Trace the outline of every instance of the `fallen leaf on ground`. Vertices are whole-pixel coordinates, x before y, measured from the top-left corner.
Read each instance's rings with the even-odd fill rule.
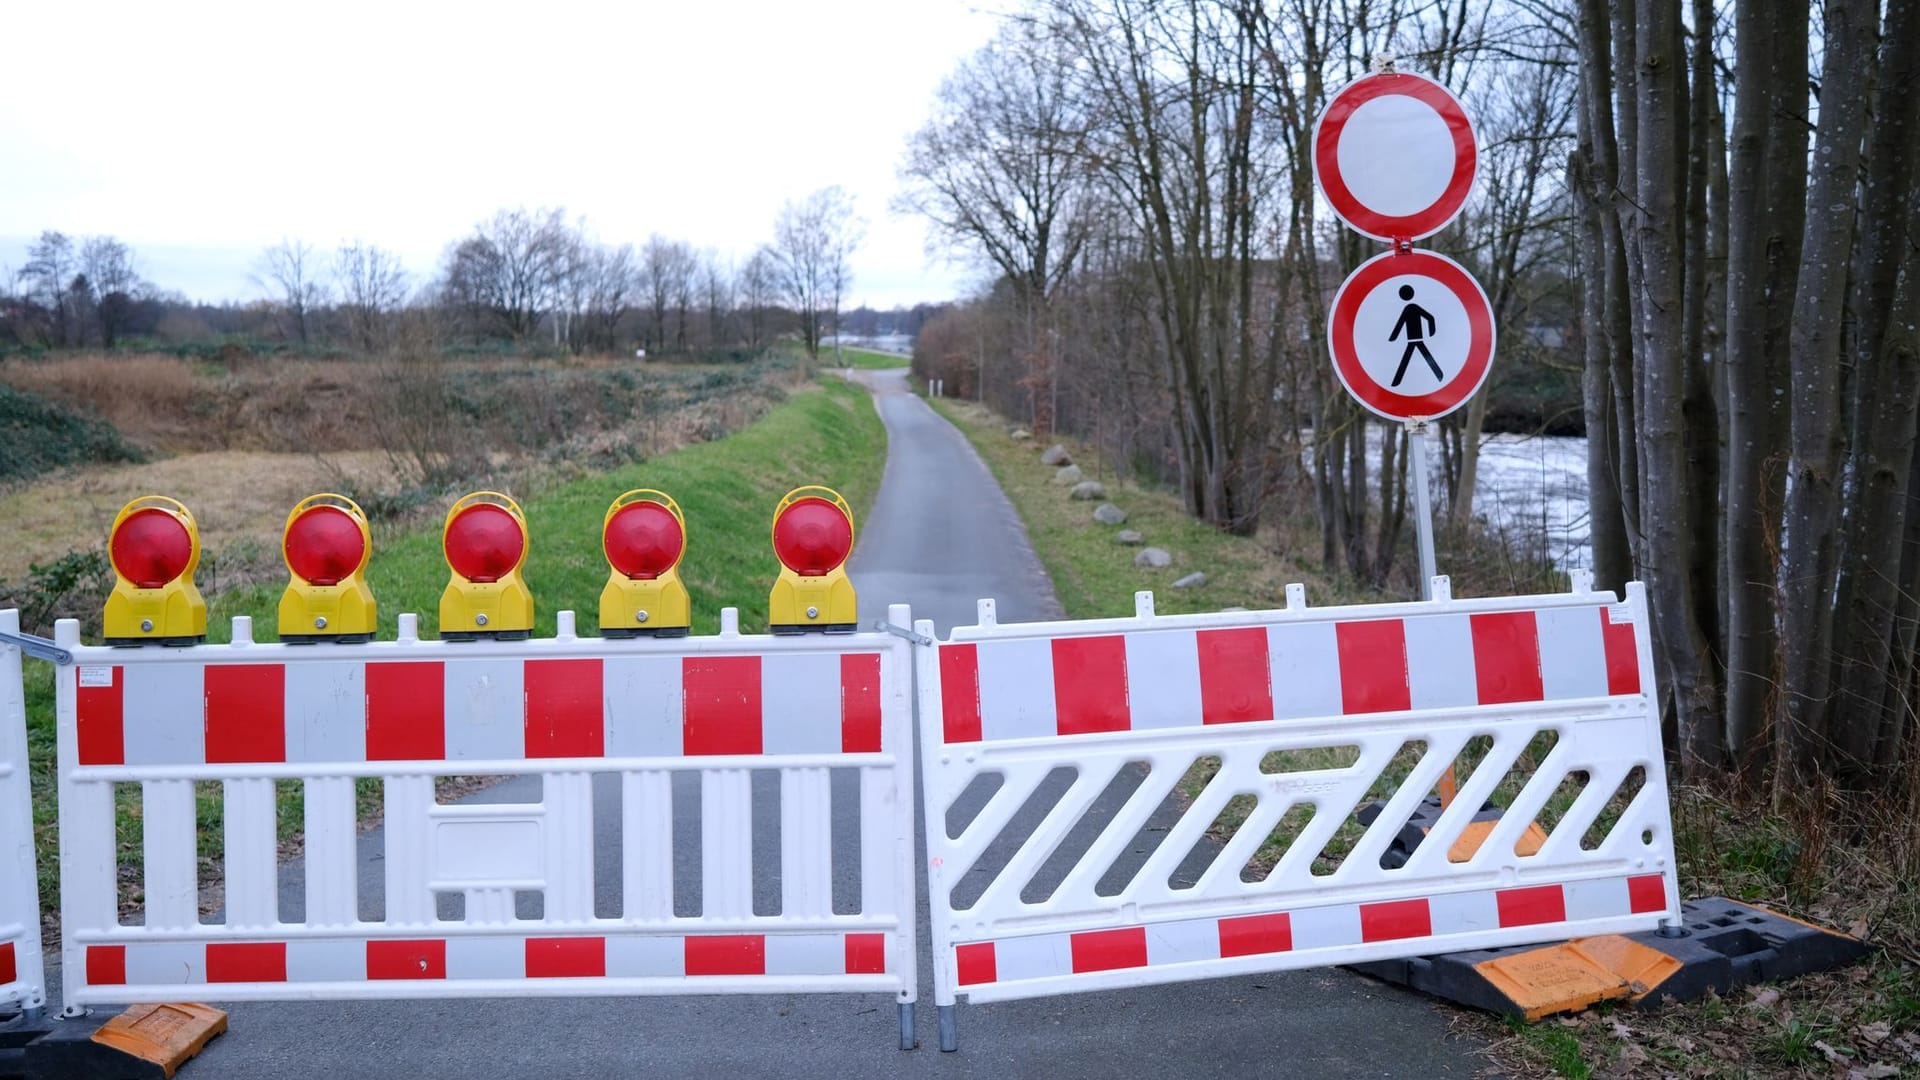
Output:
[[[1862,1025],[1854,1029],[1854,1034],[1862,1041],[1876,1045],[1886,1041],[1892,1034],[1891,1024],[1881,1020],[1873,1023]]]
[[[1770,1008],[1776,1005],[1779,1001],[1781,996],[1779,991],[1770,987],[1761,987],[1754,990],[1750,1003],[1756,1006]]]
[[[1815,1040],[1813,1045],[1831,1064],[1842,1065],[1851,1064],[1851,1055],[1844,1054],[1822,1040]]]

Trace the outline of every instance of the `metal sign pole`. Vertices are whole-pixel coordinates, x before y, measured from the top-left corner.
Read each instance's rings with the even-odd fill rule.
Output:
[[[1431,600],[1432,580],[1437,573],[1433,531],[1433,521],[1426,446],[1429,423],[1424,417],[1406,420],[1405,429],[1410,442],[1411,468],[1414,474],[1414,494],[1420,570],[1420,595],[1423,600]]]

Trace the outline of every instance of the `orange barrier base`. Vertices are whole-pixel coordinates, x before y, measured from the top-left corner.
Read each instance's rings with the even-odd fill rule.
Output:
[[[214,1038],[228,1030],[228,1017],[223,1010],[200,1004],[137,1004],[101,1026],[92,1036],[92,1041],[160,1066],[165,1076],[171,1078],[181,1065],[199,1053]]]

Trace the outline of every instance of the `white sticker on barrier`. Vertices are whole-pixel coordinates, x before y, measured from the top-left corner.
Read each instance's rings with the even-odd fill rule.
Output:
[[[1625,605],[1604,593],[1156,618],[1145,593],[1135,619],[996,625],[983,601],[983,623],[916,650],[936,1002],[987,1001],[1645,930],[1679,917],[1644,590],[1632,584]],[[1446,805],[1435,792],[1457,771],[1458,794]]]
[[[83,648],[71,621],[57,630],[78,661],[57,678],[65,995],[68,1005],[135,1001],[861,991],[887,993],[909,1006],[917,991],[910,644],[891,633],[613,640],[575,637],[565,613],[560,637],[528,641],[262,645],[236,624],[234,645],[138,649]],[[195,784],[219,780],[225,825],[223,912],[206,911],[197,872]],[[145,910],[122,916],[115,876],[114,786],[137,788],[146,838],[136,880]],[[304,896],[281,896],[276,827],[303,840]],[[435,781],[467,776],[528,778],[468,801],[443,801]],[[277,819],[275,785],[300,785],[305,811],[296,822]],[[777,799],[780,843],[757,834],[755,800]],[[357,835],[358,805],[371,794],[384,810],[381,834]],[[381,844],[377,891],[361,895],[362,847]],[[836,846],[836,819],[858,830],[858,846]],[[596,831],[596,804],[612,809],[618,828]],[[835,880],[858,880],[858,897],[835,897]]]
[[[22,654],[19,648],[0,642],[0,1012],[42,1009],[46,1000],[37,869],[31,803]],[[0,633],[17,634],[21,631],[17,610],[0,611]]]

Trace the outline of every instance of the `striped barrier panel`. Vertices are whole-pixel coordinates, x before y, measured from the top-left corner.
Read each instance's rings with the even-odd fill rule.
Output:
[[[55,629],[76,660],[57,675],[64,990],[67,1006],[129,1001],[828,992],[894,994],[908,1041],[917,985],[909,644],[895,633],[742,637],[730,608],[716,637],[611,640],[574,636],[572,613],[561,612],[557,637],[529,641],[419,642],[413,616],[402,616],[399,641],[352,645],[252,644],[249,620],[235,619],[232,644],[173,649],[81,647],[72,621]],[[224,838],[219,890],[202,891],[195,841],[215,813]],[[139,798],[140,851],[116,850],[115,801]],[[286,839],[298,837],[304,885],[283,891],[279,863]],[[356,823],[363,803],[380,805],[383,834],[360,838]],[[778,844],[755,824],[754,805],[777,799]],[[468,800],[457,777],[515,777]],[[595,818],[617,820],[619,839],[596,850]],[[298,821],[280,817],[281,797],[298,790]],[[889,613],[902,634],[909,616],[903,605]],[[122,911],[135,890],[144,910]]]
[[[1678,921],[1678,901],[1644,591],[1630,584],[1624,604],[1579,582],[1570,595],[1453,601],[1440,577],[1434,602],[1309,610],[1297,585],[1283,611],[1158,617],[1144,592],[1134,618],[997,626],[991,601],[982,601],[980,622],[916,652],[934,969],[943,1050],[953,1048],[956,995],[981,1002],[1644,930]],[[1458,771],[1458,793],[1423,834],[1415,812]]]
[[[44,1007],[46,996],[29,776],[22,654],[18,647],[0,641],[0,1012],[18,1009],[34,1016]],[[20,630],[18,611],[0,611],[0,633],[17,635]]]

